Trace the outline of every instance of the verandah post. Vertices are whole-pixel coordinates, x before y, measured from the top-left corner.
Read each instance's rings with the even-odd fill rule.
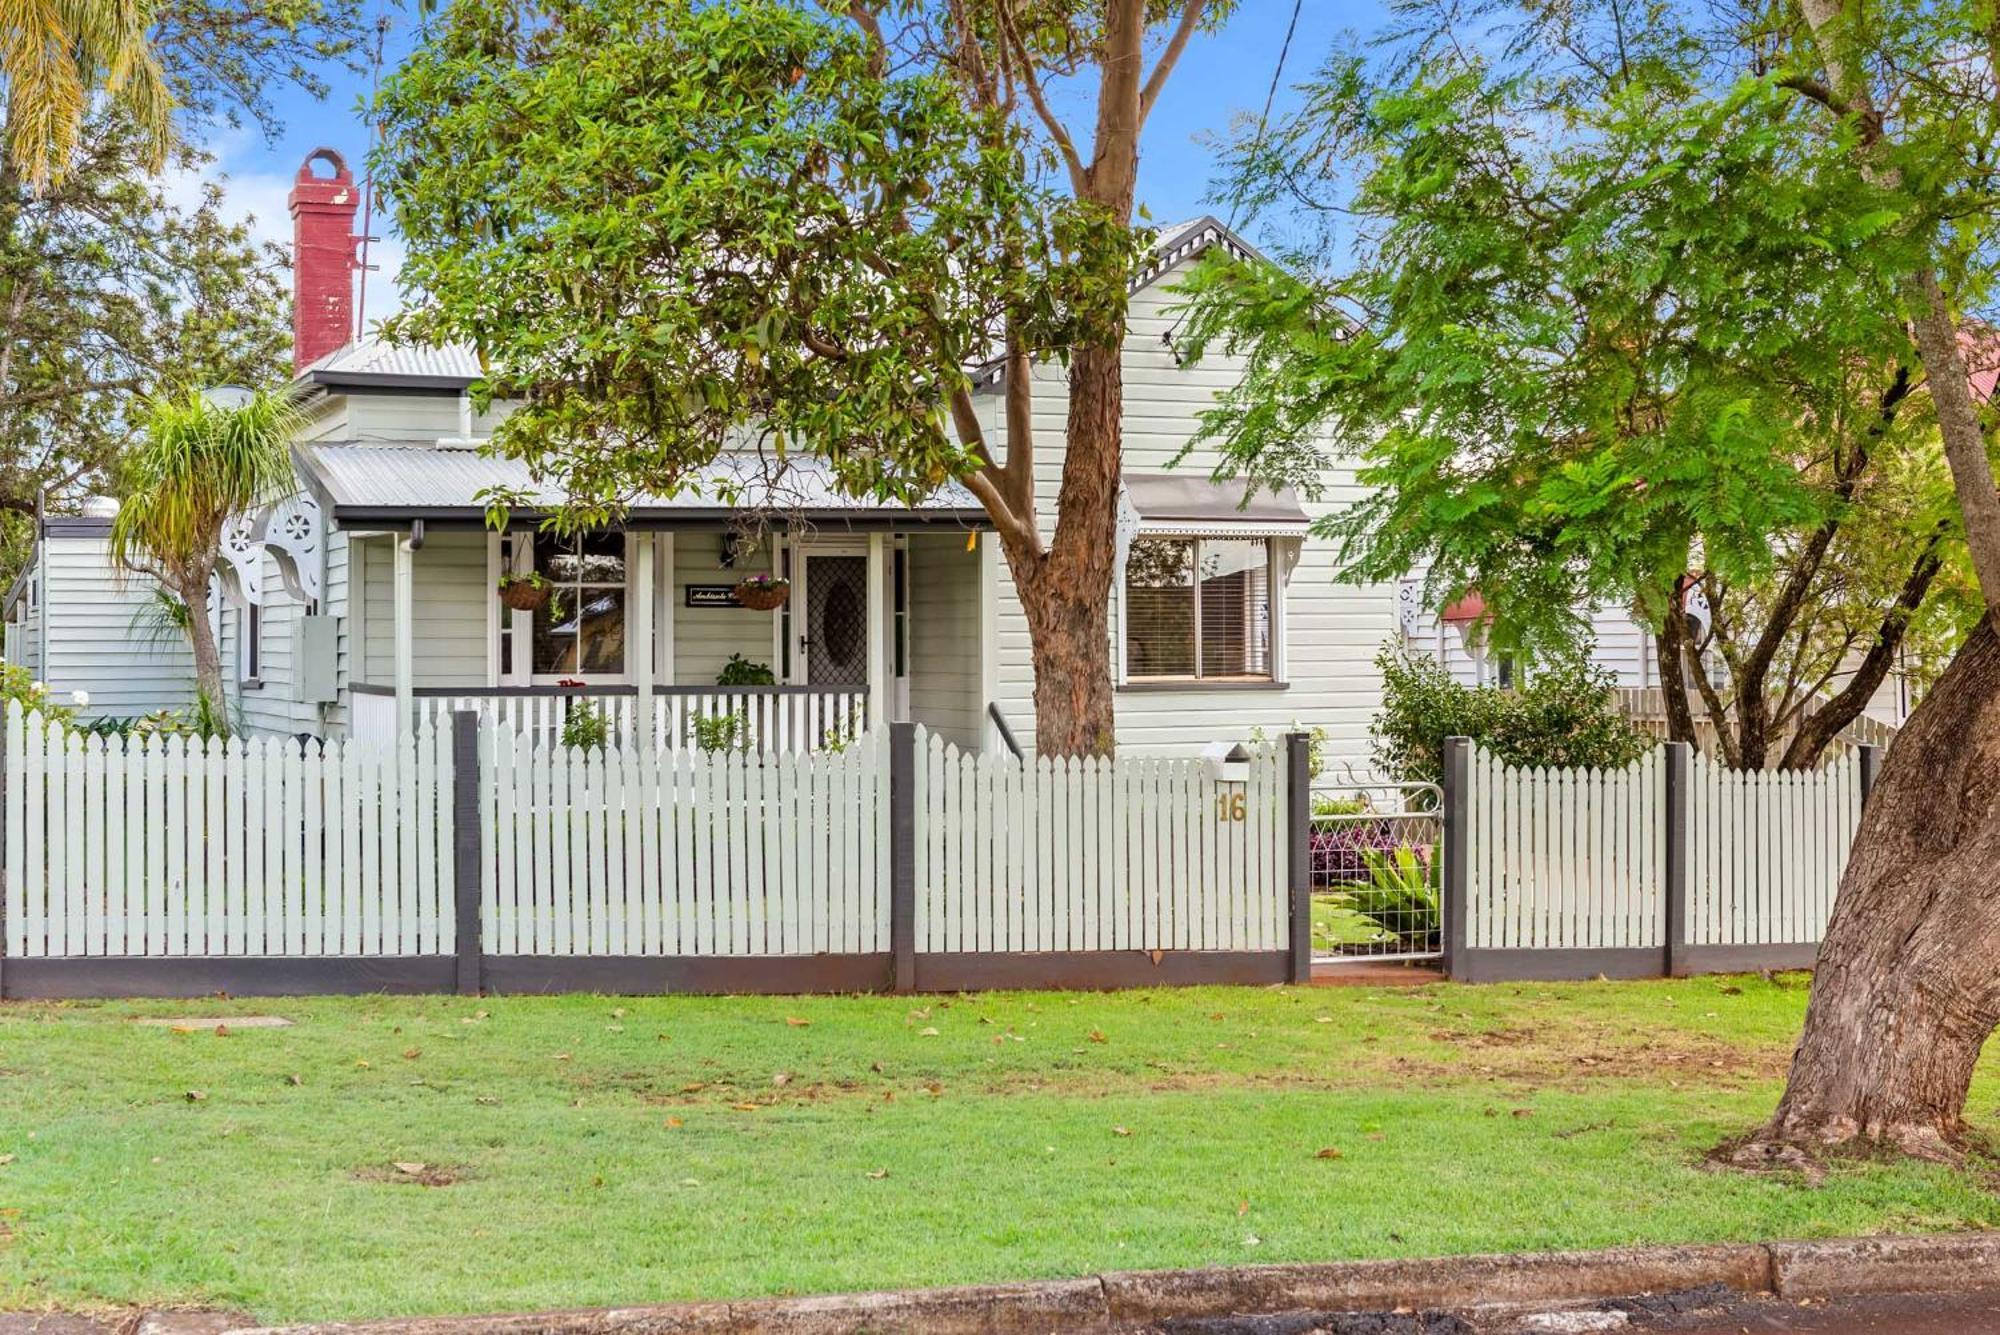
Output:
[[[1462,736],[1449,737],[1444,742],[1441,790],[1443,855],[1441,908],[1442,916],[1443,964],[1447,977],[1461,977],[1466,963],[1469,869],[1469,803],[1471,738]]]
[[[1664,825],[1665,851],[1665,974],[1670,977],[1687,976],[1689,869],[1687,863],[1687,839],[1692,747],[1686,742],[1664,742],[1665,757]]]
[[[481,861],[483,853],[480,811],[479,716],[474,710],[456,710],[451,713],[453,768],[453,792],[452,809],[454,864],[453,868],[456,927],[457,990],[460,995],[478,995],[482,985],[481,896]]]
[[[911,722],[894,722],[889,725],[890,753],[890,933],[894,965],[893,984],[896,993],[910,993],[916,989],[915,939],[916,871],[915,813],[916,725]]]
[[[1290,953],[1288,980],[1297,984],[1310,983],[1312,970],[1310,845],[1311,809],[1310,739],[1307,733],[1294,731],[1286,735],[1288,886],[1290,910]]]

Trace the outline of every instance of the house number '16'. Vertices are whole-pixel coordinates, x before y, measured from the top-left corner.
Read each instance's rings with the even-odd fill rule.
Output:
[[[1241,822],[1245,820],[1247,811],[1246,795],[1241,792],[1223,792],[1216,795],[1217,820],[1221,822]]]

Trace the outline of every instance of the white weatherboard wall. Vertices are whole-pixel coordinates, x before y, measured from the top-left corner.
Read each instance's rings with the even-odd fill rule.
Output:
[[[1133,755],[1190,755],[1213,739],[1244,740],[1256,729],[1273,737],[1295,724],[1325,727],[1329,759],[1362,762],[1369,753],[1368,726],[1381,701],[1381,681],[1372,661],[1380,647],[1399,633],[1393,586],[1343,584],[1335,578],[1334,544],[1309,537],[1284,589],[1286,689],[1121,690],[1115,700],[1119,753]],[[1127,473],[1175,471],[1206,478],[1220,460],[1211,445],[1175,461],[1197,429],[1197,416],[1242,377],[1242,359],[1213,354],[1196,367],[1179,367],[1161,339],[1179,319],[1171,308],[1180,298],[1166,289],[1185,275],[1183,264],[1132,297],[1125,348],[1123,468]],[[1026,621],[1003,560],[1000,565],[998,701],[1023,747],[1034,748],[1033,678]],[[1046,535],[1054,533],[1067,403],[1066,372],[1057,365],[1036,366],[1033,417],[1037,443],[1038,515]],[[1304,503],[1314,518],[1352,503],[1361,495],[1349,468],[1340,467],[1327,478],[1321,501]],[[994,440],[1004,444],[1005,432],[998,388],[981,395],[981,420]]]
[[[451,757],[449,732],[425,729],[393,749],[343,742],[305,744],[271,737],[204,742],[184,738],[103,738],[52,727],[10,703],[6,716],[5,864],[7,953],[17,958],[112,957],[292,957],[440,955],[456,948],[451,893]]]
[[[1277,951],[1288,947],[1284,779],[1280,755],[1266,747],[1250,762],[1247,783],[1220,781],[1204,761],[1121,756],[1112,760],[1036,757],[1027,762],[964,751],[920,726],[917,730],[916,819],[917,950],[932,953],[1099,951]]]
[[[980,551],[967,549],[965,534],[955,532],[914,534],[907,539],[908,582],[909,718],[927,726],[936,734],[965,747],[977,747],[982,732],[985,703],[980,697]],[[978,541],[996,541],[989,534]]]
[[[107,538],[97,533],[71,535],[51,531],[42,541],[42,601],[38,613],[46,619],[47,661],[34,660],[32,667],[61,702],[78,689],[89,693],[90,703],[84,717],[132,717],[164,708],[184,708],[193,700],[193,662],[184,637],[178,631],[153,627],[147,618],[155,597],[153,580],[135,574],[121,580],[110,558]]]

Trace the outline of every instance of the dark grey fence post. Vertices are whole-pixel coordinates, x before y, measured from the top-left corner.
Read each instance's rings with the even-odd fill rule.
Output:
[[[1665,974],[1671,978],[1687,975],[1689,871],[1686,854],[1692,752],[1688,742],[1668,742],[1664,744],[1666,765],[1665,782]]]
[[[1290,956],[1288,976],[1292,983],[1310,983],[1312,968],[1311,911],[1311,807],[1310,736],[1304,732],[1290,732],[1286,737],[1288,880],[1290,911]]]
[[[1859,777],[1862,803],[1865,803],[1877,781],[1885,752],[1883,747],[1871,744],[1859,746],[1860,770]],[[4,795],[4,787],[0,785],[0,795]]]
[[[890,930],[894,964],[893,985],[898,993],[914,992],[916,985],[915,917],[916,897],[915,870],[915,824],[916,724],[909,722],[890,723]]]
[[[1442,783],[1443,853],[1442,914],[1443,963],[1447,976],[1460,977],[1464,971],[1467,938],[1469,851],[1469,765],[1472,742],[1467,736],[1449,737],[1444,742]]]
[[[8,833],[6,819],[8,775],[7,766],[8,739],[7,729],[11,712],[7,706],[0,704],[0,1000],[7,996],[5,984],[8,898],[9,885],[6,872],[6,841]]]
[[[457,992],[462,995],[478,995],[482,982],[481,899],[481,860],[483,855],[480,807],[479,716],[475,711],[459,710],[451,713],[454,787],[452,807],[456,925]]]

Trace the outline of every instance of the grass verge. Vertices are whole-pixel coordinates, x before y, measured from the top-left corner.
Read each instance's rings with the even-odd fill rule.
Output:
[[[271,1321],[564,1306],[1054,1277],[1107,1269],[2000,1226],[2000,1205],[1976,1172],[1904,1164],[1839,1166],[1821,1186],[1708,1171],[1703,1152],[1771,1109],[1806,997],[1800,977],[1557,986],[1229,990],[826,999],[391,998],[0,1006],[0,1304],[12,1307],[195,1303],[243,1308]],[[137,1018],[283,1015],[291,1027],[173,1030]],[[1988,1111],[1998,1089],[1990,1060],[1974,1086],[1974,1115]]]

